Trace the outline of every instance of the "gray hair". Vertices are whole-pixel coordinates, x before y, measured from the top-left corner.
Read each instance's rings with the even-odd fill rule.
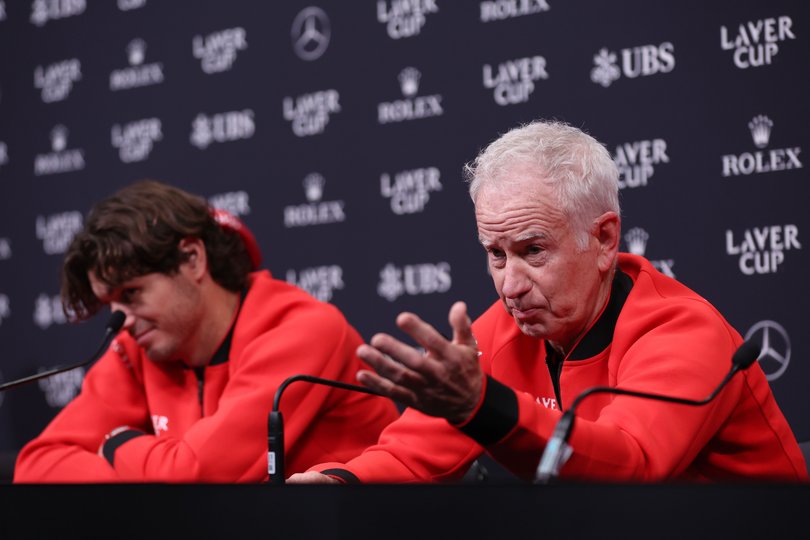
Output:
[[[483,185],[505,184],[510,181],[511,173],[526,169],[535,174],[537,180],[546,182],[552,189],[562,210],[576,232],[579,247],[585,247],[589,230],[593,220],[608,211],[620,213],[618,194],[618,169],[604,145],[583,131],[563,122],[538,120],[515,128],[502,135],[481,152],[474,161],[465,165],[464,170],[465,177],[469,184],[469,191],[474,203]]]

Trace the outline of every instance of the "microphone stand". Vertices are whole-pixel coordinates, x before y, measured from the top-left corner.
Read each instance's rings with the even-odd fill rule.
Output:
[[[126,317],[124,313],[120,311],[115,311],[111,315],[106,326],[104,339],[96,351],[90,359],[75,364],[62,367],[58,367],[2,384],[0,384],[0,392],[34,381],[90,364],[99,358],[106,350],[110,342],[122,327]]]
[[[569,409],[565,411],[556,426],[545,448],[537,468],[535,483],[548,483],[559,476],[560,469],[570,457],[573,450],[568,443],[575,421],[575,408],[588,396],[599,393],[607,393],[651,399],[680,404],[695,406],[705,405],[714,398],[737,372],[746,369],[755,362],[759,355],[760,348],[750,342],[743,342],[733,355],[731,369],[711,394],[702,400],[695,400],[613,387],[600,386],[588,388],[577,396]]]
[[[301,381],[380,396],[387,397],[383,394],[362,386],[326,379],[309,375],[300,374],[289,377],[280,385],[275,394],[272,409],[268,416],[268,466],[269,484],[285,484],[284,459],[284,436],[283,417],[279,407],[281,397],[285,389],[294,382]]]

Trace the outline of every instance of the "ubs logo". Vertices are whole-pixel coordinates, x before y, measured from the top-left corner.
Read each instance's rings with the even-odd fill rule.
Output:
[[[418,35],[425,24],[427,15],[439,12],[439,10],[435,0],[391,0],[387,1],[377,0],[377,21],[386,25],[388,34],[391,39],[399,39],[405,37],[410,37]]]
[[[749,329],[745,336],[746,341],[751,340],[761,345],[761,350],[758,361],[766,375],[768,381],[776,380],[783,375],[787,368],[791,357],[791,345],[789,336],[784,327],[775,321],[764,320],[757,323]]]
[[[623,75],[628,78],[633,78],[671,72],[675,68],[674,45],[670,42],[665,42],[659,45],[654,44],[621,49],[621,63],[618,63],[618,54],[603,47],[593,58],[595,67],[591,71],[591,81],[606,88]]]
[[[405,293],[409,296],[440,293],[448,292],[452,285],[451,267],[449,263],[445,261],[435,263],[429,263],[406,265],[401,268],[389,262],[380,272],[380,280],[377,287],[378,295],[392,302]]]
[[[314,61],[323,55],[329,45],[331,33],[330,20],[324,11],[318,7],[312,6],[304,9],[297,15],[292,24],[291,35],[293,49],[298,57],[306,61]]]

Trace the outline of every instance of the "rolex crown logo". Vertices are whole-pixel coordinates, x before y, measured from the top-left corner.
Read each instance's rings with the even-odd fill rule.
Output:
[[[52,129],[51,134],[51,144],[53,152],[58,152],[62,151],[66,148],[67,144],[68,130],[64,125],[57,125]]]
[[[754,142],[757,148],[763,148],[768,145],[772,127],[773,127],[773,123],[766,115],[758,115],[751,120],[748,125]]]
[[[146,44],[142,39],[137,38],[130,42],[127,47],[127,53],[129,62],[131,66],[136,66],[142,64],[145,58]]]
[[[645,254],[647,242],[649,238],[649,234],[643,229],[637,227],[629,230],[624,237],[628,251],[633,254],[642,256]]]
[[[418,92],[421,73],[415,68],[411,67],[407,67],[401,71],[398,77],[401,87],[402,92],[405,97],[412,97]]]
[[[311,173],[304,178],[303,183],[306,199],[311,202],[319,201],[323,194],[323,188],[325,183],[325,179],[320,173]]]

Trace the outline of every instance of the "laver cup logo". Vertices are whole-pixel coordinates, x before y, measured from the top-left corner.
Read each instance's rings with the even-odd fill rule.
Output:
[[[377,18],[378,22],[385,24],[388,35],[392,39],[397,39],[415,36],[419,34],[422,28],[426,23],[428,15],[439,12],[436,0],[377,0]]]
[[[194,57],[200,60],[202,70],[207,74],[212,74],[230,70],[236,60],[238,51],[247,49],[248,45],[245,28],[236,27],[215,32],[204,37],[199,35],[195,36],[192,40],[192,50]]]
[[[620,189],[642,187],[647,185],[655,170],[654,166],[664,163],[669,163],[669,158],[667,154],[667,142],[663,139],[652,139],[623,143],[617,146],[613,158],[619,170],[619,178],[618,183]]]
[[[419,213],[423,211],[430,199],[430,193],[443,190],[440,180],[441,173],[437,167],[426,167],[397,172],[392,175],[388,173],[383,173],[380,178],[380,192],[382,197],[390,199],[390,206],[393,213],[398,215]]]
[[[111,129],[111,145],[119,150],[119,157],[122,162],[127,163],[143,161],[149,157],[155,143],[163,139],[161,119],[156,118],[147,118],[122,125],[118,124],[113,125]]]
[[[519,58],[502,62],[496,66],[488,64],[483,65],[483,82],[484,88],[493,89],[493,97],[495,102],[502,106],[527,102],[535,89],[535,81],[549,78],[546,68],[546,59],[540,55],[531,57]]]
[[[331,300],[335,290],[344,289],[343,274],[343,269],[337,265],[324,265],[326,266],[311,267],[298,270],[291,269],[287,270],[285,280],[289,283],[296,285],[306,291],[319,300],[326,302]]]
[[[793,224],[756,227],[745,229],[742,233],[726,230],[726,250],[728,255],[739,257],[739,269],[745,275],[750,275],[776,273],[779,268],[786,260],[786,253],[803,248],[798,240],[799,228]]]
[[[720,40],[722,50],[733,50],[733,61],[736,67],[740,69],[770,65],[779,51],[779,42],[797,39],[792,28],[793,24],[792,19],[788,15],[750,21],[740,24],[735,28],[720,27]]]
[[[342,110],[339,102],[340,96],[337,90],[330,89],[300,95],[296,97],[284,97],[283,102],[283,113],[284,119],[290,122],[294,134],[299,137],[305,137],[320,134],[324,132],[330,119],[330,115],[337,114]]]
[[[67,99],[72,89],[75,82],[80,81],[82,77],[80,60],[76,58],[72,58],[58,62],[45,66],[37,66],[34,71],[34,87],[41,90],[41,98],[43,102],[48,103],[57,102]]]

